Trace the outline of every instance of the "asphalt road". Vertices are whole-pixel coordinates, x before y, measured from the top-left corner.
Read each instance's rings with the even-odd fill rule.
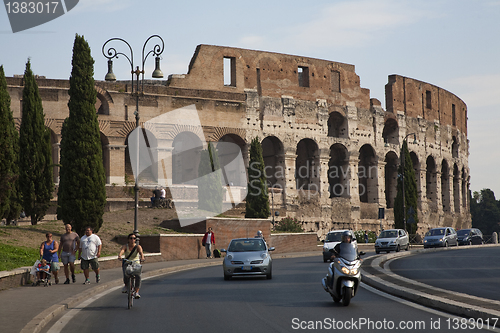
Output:
[[[126,295],[114,290],[78,311],[72,311],[67,325],[61,330],[52,330],[51,332],[106,332],[219,332],[294,332],[306,329],[313,330],[369,332],[396,330],[400,332],[455,332],[461,328],[458,319],[434,312],[427,312],[419,307],[384,297],[377,293],[361,288],[348,307],[344,307],[334,302],[321,286],[320,280],[326,274],[327,266],[319,256],[273,260],[273,279],[257,278],[235,278],[224,282],[221,267],[210,267],[186,271],[144,281],[141,290],[142,298],[134,302],[134,308],[126,310]],[[485,332],[484,330],[470,329],[473,325],[469,324],[467,332]],[[406,329],[399,329],[403,324]]]
[[[432,252],[406,257],[392,261],[389,266],[392,271],[397,274],[429,285],[471,295],[500,301],[500,247],[486,247],[474,246],[454,251],[442,251]]]

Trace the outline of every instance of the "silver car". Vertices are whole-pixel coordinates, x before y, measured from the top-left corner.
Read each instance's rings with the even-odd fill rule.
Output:
[[[456,231],[450,227],[443,227],[439,228],[435,228],[428,231],[425,235],[423,243],[424,248],[437,247],[447,247],[452,245],[454,246],[458,246],[458,239]]]
[[[385,230],[381,232],[377,239],[375,243],[375,250],[378,255],[381,251],[385,251],[388,253],[391,251],[399,252],[401,249],[408,250],[409,246],[409,239],[408,235],[405,230],[401,229],[388,229],[390,230]]]
[[[231,240],[228,249],[221,249],[221,253],[225,251],[226,255],[223,261],[223,267],[224,279],[228,280],[235,276],[242,276],[263,275],[268,279],[272,279],[272,259],[269,252],[275,250],[275,247],[268,248],[267,243],[261,238],[242,238]]]

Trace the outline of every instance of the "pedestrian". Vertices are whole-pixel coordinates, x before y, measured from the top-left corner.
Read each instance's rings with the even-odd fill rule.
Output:
[[[366,230],[365,231],[364,237],[365,239],[365,243],[368,243],[368,234]]]
[[[56,285],[59,281],[58,276],[59,265],[58,254],[57,255],[59,245],[57,241],[54,241],[52,237],[54,236],[49,231],[46,235],[46,241],[42,242],[40,248],[40,256],[48,262],[46,263],[50,263],[50,270],[54,276]]]
[[[202,240],[202,245],[205,246],[207,257],[207,259],[212,258],[211,246],[214,245],[215,247],[215,238],[214,233],[211,227],[209,227]]]
[[[132,261],[136,264],[140,264],[140,262],[145,260],[142,247],[136,243],[137,236],[133,233],[128,235],[128,244],[123,245],[118,255],[118,260],[122,262],[123,280],[125,285],[122,289],[122,293],[127,293],[127,287],[130,277],[126,273],[126,269],[129,264],[122,257],[123,254],[126,259]],[[137,299],[141,297],[139,291],[141,284],[141,272],[135,275],[135,289],[133,295],[133,297]]]
[[[81,269],[84,271],[85,281],[83,284],[90,284],[89,275],[89,268],[92,268],[95,274],[96,278],[96,283],[100,282],[99,268],[99,264],[98,259],[101,254],[102,243],[99,237],[95,234],[93,234],[93,227],[86,227],[85,232],[85,236],[82,237],[80,241],[79,255],[78,256],[81,260]]]
[[[77,233],[72,231],[72,227],[71,224],[65,224],[65,233],[61,236],[60,240],[60,244],[58,252],[59,257],[64,265],[64,271],[66,278],[65,284],[70,284],[69,274],[71,270],[71,277],[74,284],[76,282],[74,260],[75,262],[77,249],[79,249],[80,243],[80,239]]]

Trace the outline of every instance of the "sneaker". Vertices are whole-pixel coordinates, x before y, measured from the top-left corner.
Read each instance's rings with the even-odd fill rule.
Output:
[[[58,284],[59,282],[59,278],[55,278],[55,284]]]
[[[99,283],[100,279],[100,275],[96,275],[96,283]]]
[[[134,290],[133,296],[135,299],[139,299],[141,297],[138,292],[135,292]]]
[[[83,285],[90,284],[90,280],[88,279],[87,278],[83,284],[85,284]]]
[[[123,293],[127,293],[128,289],[127,290],[127,286],[124,286],[121,291]]]
[[[67,278],[64,283],[65,284],[70,284],[70,280],[71,279]]]
[[[76,282],[76,278],[74,274],[72,274],[72,282],[75,283]]]

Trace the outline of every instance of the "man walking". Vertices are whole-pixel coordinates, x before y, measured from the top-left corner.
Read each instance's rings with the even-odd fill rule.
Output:
[[[89,275],[89,267],[95,272],[96,278],[96,283],[100,282],[99,267],[98,259],[101,254],[102,243],[100,239],[97,235],[93,234],[93,230],[91,227],[87,227],[85,231],[85,236],[82,237],[80,241],[79,257],[81,260],[81,267],[84,272],[85,280],[84,284],[90,284]]]
[[[73,283],[77,282],[76,281],[75,274],[75,268],[74,264],[75,258],[76,253],[80,246],[80,239],[78,233],[72,232],[72,228],[71,224],[66,224],[65,227],[66,232],[62,235],[61,235],[58,253],[58,255],[62,262],[64,266],[64,271],[66,278],[65,285],[70,283],[69,274],[70,270]]]

